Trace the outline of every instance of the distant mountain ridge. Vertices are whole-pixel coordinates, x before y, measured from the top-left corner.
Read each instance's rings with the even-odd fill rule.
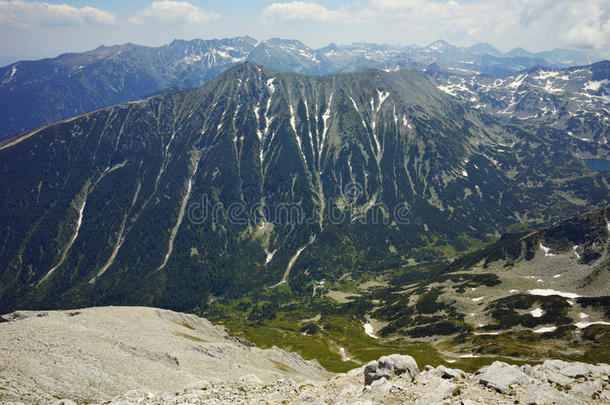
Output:
[[[432,62],[448,68],[465,69],[501,76],[536,66],[561,67],[591,63],[590,57],[582,52],[559,50],[536,54],[503,55],[489,44],[478,44],[468,48],[453,46],[444,41],[437,41],[425,47],[413,46],[398,46],[358,43],[350,45],[330,45],[316,50],[308,47],[299,41],[274,38],[266,41],[258,41],[250,37],[238,37],[225,39],[176,41],[157,48],[128,44],[112,46],[103,46],[88,52],[64,54],[55,58],[36,61],[22,61],[0,68],[0,139],[31,129],[103,107],[137,99],[171,88],[188,88],[197,87],[215,77],[226,69],[248,60],[279,70],[318,75],[371,68],[391,70],[400,67],[422,70]]]
[[[580,66],[561,69],[534,67],[500,79],[495,77],[470,71],[454,69],[444,69],[435,63],[426,69],[426,74],[436,83],[438,88],[450,95],[479,109],[529,125],[545,125],[565,131],[568,135],[585,142],[590,142],[607,145],[610,139],[610,61],[602,61],[586,66]]]

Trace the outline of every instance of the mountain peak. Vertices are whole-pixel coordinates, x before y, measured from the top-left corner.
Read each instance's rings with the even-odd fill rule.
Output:
[[[0,294],[0,306],[3,310],[33,303],[30,293],[52,294],[35,298],[47,303],[61,295],[56,305],[63,305],[94,285],[102,292],[122,278],[121,288],[112,290],[111,296],[89,295],[90,300],[129,303],[141,299],[178,309],[198,305],[206,294],[222,295],[302,277],[304,269],[294,252],[318,257],[316,241],[353,228],[350,221],[377,212],[376,200],[391,208],[400,204],[438,204],[431,195],[419,194],[428,188],[453,190],[442,194],[442,204],[450,204],[457,188],[462,189],[466,180],[455,169],[462,166],[467,151],[483,131],[477,121],[470,121],[463,107],[436,89],[424,75],[406,69],[389,73],[371,70],[320,77],[277,71],[249,61],[230,69],[202,87],[112,107],[44,128],[1,146],[2,177],[16,179],[2,186],[0,222],[16,217],[19,228],[37,232],[35,216],[56,201],[65,202],[44,229],[60,229],[65,218],[81,218],[70,229],[71,238],[58,249],[56,245],[35,246],[45,250],[44,255],[30,255],[23,259],[23,278],[15,279],[8,293]],[[188,209],[210,189],[219,187],[216,196],[225,208],[239,201],[248,213],[262,202],[268,211],[262,220],[275,225],[270,245],[261,245],[257,239],[245,241],[252,249],[244,249],[241,261],[248,264],[248,277],[242,266],[229,265],[226,244],[206,246],[195,219],[174,213]],[[44,202],[27,197],[46,173],[68,173],[70,158],[77,159],[81,175],[70,177],[69,185],[45,194]],[[345,207],[344,188],[351,182],[363,187],[351,215],[328,230],[329,214],[325,203]],[[385,236],[361,259],[363,267],[385,256],[384,241],[395,236],[408,248],[424,242],[412,241],[406,227],[397,231],[378,224]],[[100,230],[102,199],[111,198],[118,203],[122,195],[135,202],[131,212],[129,202],[113,214],[116,221]],[[298,200],[307,221],[296,232],[292,222],[283,225],[278,209]],[[231,245],[262,219],[245,217],[226,228]],[[194,245],[214,261],[210,265],[228,269],[209,278],[198,277],[205,262],[189,253]],[[147,279],[137,293],[124,293],[134,285],[125,278],[139,275]],[[447,210],[435,214],[439,219],[429,232],[444,232]],[[20,243],[0,259],[0,269],[19,253]],[[167,277],[166,288],[149,295],[160,277]],[[279,252],[271,264],[265,263],[265,249]],[[312,278],[329,269],[328,263],[318,263]],[[188,301],[176,302],[177,290],[188,291]],[[92,252],[86,263],[75,260],[86,249]],[[478,166],[495,173],[499,171],[482,159]],[[35,164],[27,171],[21,162],[24,155]],[[93,232],[104,235],[94,238],[95,249],[86,244]],[[466,204],[461,213],[474,216],[472,207]],[[78,267],[79,279],[64,278]],[[72,156],[78,145],[89,152]],[[451,229],[463,230],[466,222],[462,220]],[[35,286],[49,283],[52,287],[37,291]],[[219,236],[220,227],[205,233]],[[155,247],[138,250],[133,244]],[[0,236],[6,238],[6,228],[0,228]],[[35,273],[27,273],[28,268],[41,269]],[[27,199],[29,205],[15,203]]]
[[[268,45],[276,46],[285,45],[290,45],[295,46],[298,48],[310,48],[305,45],[305,44],[298,40],[287,39],[283,39],[275,37],[274,37],[262,42]]]
[[[446,49],[447,48],[452,47],[454,46],[450,44],[444,40],[440,39],[438,39],[427,46],[424,48],[428,48],[437,51],[442,51]]]
[[[534,55],[533,53],[528,51],[521,47],[516,47],[505,54],[504,56],[509,57],[533,57]]]
[[[475,54],[480,55],[488,54],[494,56],[502,56],[502,53],[497,49],[495,47],[488,43],[478,43],[474,45],[467,48],[467,52],[468,51]]]

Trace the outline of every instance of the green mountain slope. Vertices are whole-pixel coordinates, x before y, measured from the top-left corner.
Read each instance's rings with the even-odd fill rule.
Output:
[[[610,358],[610,282],[610,206],[535,231],[505,234],[496,241],[450,262],[440,261],[416,265],[405,265],[382,272],[365,272],[326,277],[309,285],[308,296],[299,296],[284,289],[256,291],[238,299],[222,298],[214,301],[203,313],[208,317],[222,323],[234,333],[247,338],[264,347],[276,345],[299,352],[307,358],[315,358],[331,370],[344,371],[382,355],[398,351],[415,356],[421,361],[472,370],[498,359],[511,362],[539,362],[550,357],[591,362],[607,362]]]
[[[394,268],[409,261],[426,261],[454,255],[517,223],[553,221],[610,202],[608,174],[587,171],[580,156],[606,154],[605,145],[591,146],[544,127],[532,132],[468,108],[440,92],[422,75],[408,71],[389,73],[374,71],[314,77],[283,73],[248,63],[231,69],[201,88],[107,108],[33,131],[0,144],[0,309],[4,312],[17,308],[56,308],[109,304],[147,304],[183,310],[205,309],[215,296],[238,297],[256,288],[287,284],[293,291],[308,294],[311,280]]]

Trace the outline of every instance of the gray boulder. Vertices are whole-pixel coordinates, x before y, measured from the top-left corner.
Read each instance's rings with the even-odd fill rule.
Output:
[[[492,388],[501,393],[509,394],[511,387],[518,384],[525,385],[529,385],[531,379],[527,375],[516,366],[505,363],[504,362],[496,361],[486,368],[485,371],[479,374],[479,383],[485,386]]]
[[[546,370],[545,375],[547,380],[552,383],[555,384],[559,385],[563,387],[567,387],[576,381],[573,378],[566,376],[556,370]]]
[[[546,360],[541,366],[546,370],[553,370],[558,372],[568,377],[573,378],[586,377],[593,374],[595,366],[592,366],[584,363],[576,362],[571,363],[560,360]]]
[[[456,389],[457,385],[439,377],[435,376],[432,376],[426,380],[426,391],[423,396],[415,402],[415,405],[434,405],[441,404],[443,401],[452,396],[454,390]]]
[[[573,405],[577,402],[572,398],[550,386],[546,385],[531,385],[523,397],[521,402],[534,405]]]
[[[396,386],[391,382],[384,378],[385,379],[381,379],[373,381],[369,387],[372,390],[376,391],[376,393],[379,393],[384,394],[388,392],[393,388]]]
[[[356,368],[348,371],[346,375],[350,377],[353,377],[361,375],[364,373],[365,366],[361,366],[361,367]]]
[[[601,381],[598,380],[594,381],[587,381],[580,383],[573,384],[571,387],[570,394],[574,396],[589,400],[593,398],[596,394],[600,394],[603,389],[603,385]]]
[[[393,354],[388,356],[383,356],[378,360],[369,362],[364,369],[364,375],[365,385],[369,385],[374,381],[383,378],[389,379],[395,376],[403,375],[409,378],[413,377],[419,373],[419,370],[416,361],[410,356],[397,354]]]
[[[435,369],[434,370],[434,374],[439,376],[444,379],[451,379],[458,378],[465,373],[462,370],[458,369],[454,369],[448,368],[442,365],[440,365]]]

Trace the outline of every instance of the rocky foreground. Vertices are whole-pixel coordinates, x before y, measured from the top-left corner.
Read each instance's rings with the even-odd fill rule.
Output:
[[[419,404],[423,405],[442,404],[581,404],[610,403],[609,365],[593,365],[550,360],[541,365],[519,367],[500,362],[496,362],[471,374],[441,366],[434,368],[427,365],[421,373],[412,357],[396,354],[383,357],[365,366],[337,376],[322,384],[298,383],[290,379],[279,379],[271,384],[264,384],[254,376],[248,376],[229,383],[211,383],[202,381],[174,393],[135,391],[129,392],[108,402],[112,404],[143,403],[160,404],[207,403],[240,403],[351,404]]]
[[[196,316],[149,308],[109,307],[75,311],[19,312],[0,317],[0,403],[101,403],[120,404],[139,403],[162,404],[203,403],[310,403],[351,404],[397,403],[430,404],[577,404],[610,403],[610,365],[547,360],[543,364],[518,366],[496,362],[471,374],[441,366],[420,369],[412,357],[398,354],[386,356],[345,374],[331,375],[316,363],[275,348],[264,351],[228,335],[223,330]]]

